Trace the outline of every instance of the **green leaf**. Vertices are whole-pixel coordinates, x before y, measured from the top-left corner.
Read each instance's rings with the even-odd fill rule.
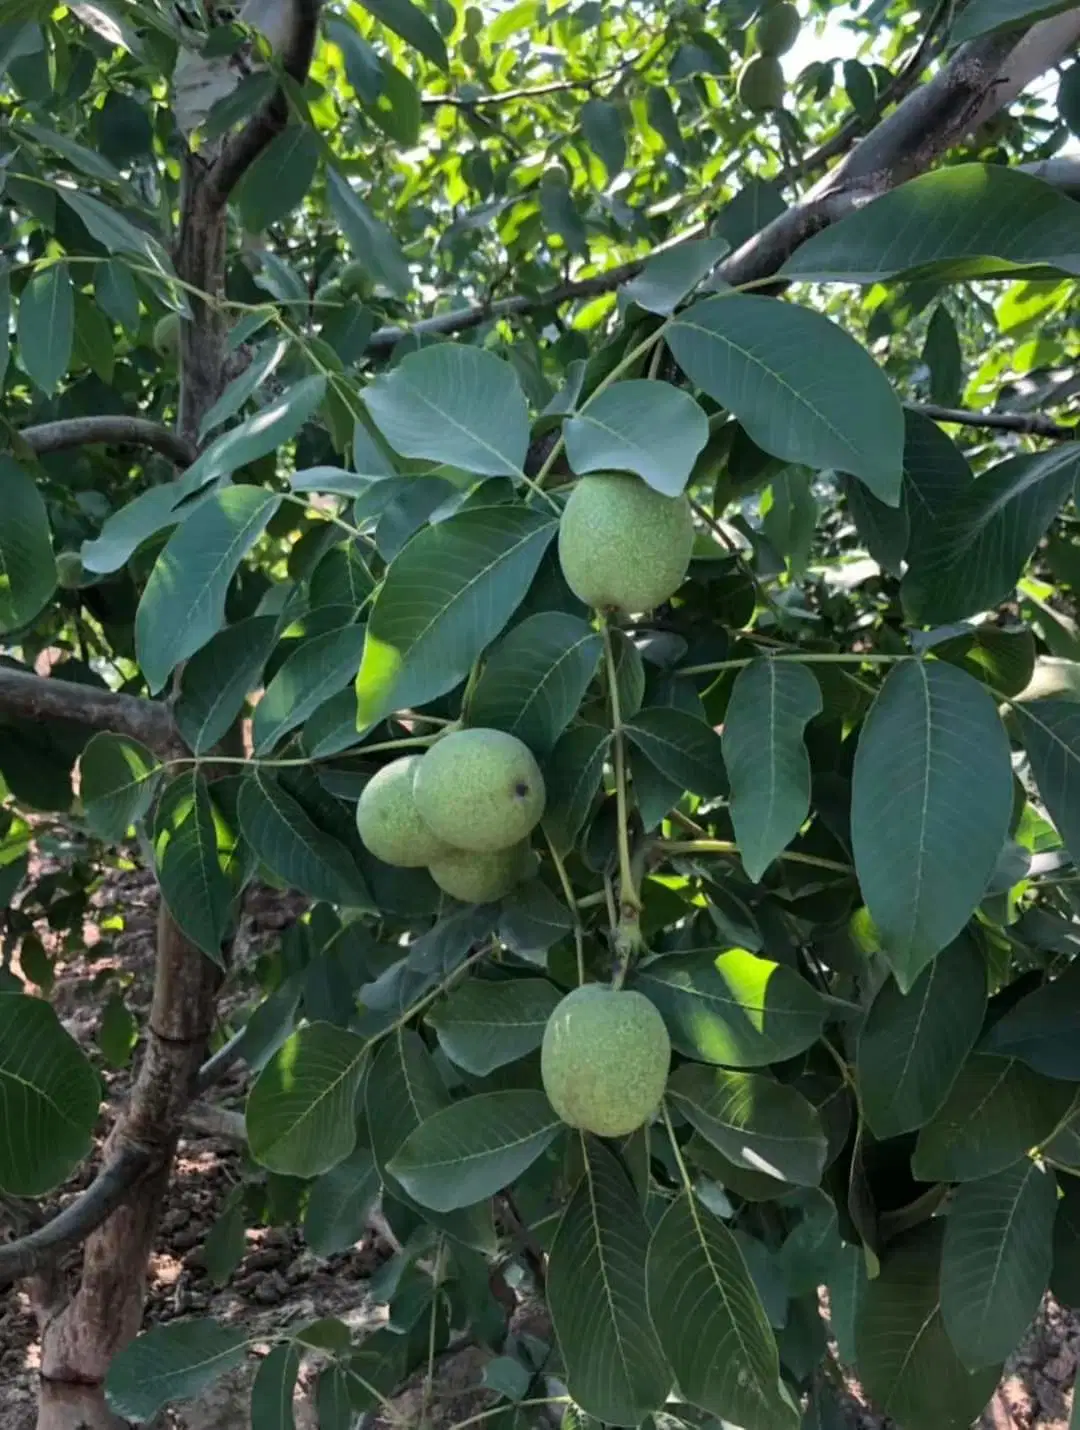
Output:
[[[156,756],[140,743],[128,737],[102,732],[93,736],[80,757],[80,797],[84,806],[86,822],[91,831],[106,842],[117,843],[123,840],[130,826],[145,815],[153,798],[161,765]]]
[[[1034,778],[1044,803],[1075,863],[1080,864],[1080,717],[1080,705],[1067,700],[1048,699],[1017,703],[1013,707]]]
[[[517,1179],[553,1141],[563,1126],[542,1092],[527,1090],[510,1090],[487,1093],[457,1101],[426,1118],[406,1139],[388,1163],[387,1169],[416,1201],[439,1212],[450,1212],[484,1201]]]
[[[810,238],[786,261],[779,274],[792,279],[870,284],[902,276],[932,276],[952,281],[1048,269],[1072,275],[1080,274],[1074,235],[1079,205],[1039,179],[1002,165],[961,164],[914,178]]]
[[[595,472],[622,471],[635,473],[661,494],[671,497],[680,496],[709,435],[708,421],[703,410],[688,393],[667,383],[644,380],[615,382],[565,423],[564,431],[567,458],[573,471],[579,475]]]
[[[353,1108],[362,1077],[367,1045],[364,1039],[326,1022],[305,1025],[289,1038],[260,1073],[249,1095],[246,1110],[246,1127],[251,1154],[258,1163],[288,1176],[313,1177],[330,1169],[352,1153],[357,1136]]]
[[[1075,1089],[1068,1083],[1051,1081],[1034,1072],[1017,1060],[976,1053],[966,1062],[939,1111],[920,1131],[911,1163],[915,1178],[925,1181],[972,1181],[1003,1170],[1048,1136],[1068,1110]]]
[[[234,892],[221,866],[217,836],[217,823],[207,784],[197,768],[183,772],[167,785],[155,814],[154,829],[155,865],[163,899],[181,932],[219,966],[226,968],[222,945],[229,922]]]
[[[282,337],[266,344],[254,354],[250,363],[239,376],[233,379],[219,398],[202,419],[199,430],[200,441],[205,440],[207,434],[237,413],[279,366],[289,349],[290,344],[288,338]]]
[[[110,1067],[118,1069],[128,1066],[138,1039],[139,1029],[137,1021],[128,1008],[121,995],[113,992],[103,1006],[97,1037],[98,1045],[106,1062]]]
[[[161,244],[144,229],[136,226],[115,209],[81,189],[66,187],[59,191],[65,203],[76,213],[92,236],[111,253],[128,253],[136,257],[158,277],[168,283],[176,278],[172,264]],[[171,295],[177,310],[185,310],[184,296],[178,292]]]
[[[1069,8],[1066,0],[970,0],[952,22],[949,37],[952,45],[958,45],[982,35],[1000,30],[1031,25],[1035,21],[1061,12]]]
[[[422,10],[408,0],[360,0],[364,8],[377,19],[444,71],[448,70],[448,59],[445,45],[440,35]]]
[[[960,401],[963,379],[963,359],[955,322],[947,309],[940,303],[934,310],[929,323],[922,356],[930,371],[930,395],[933,402],[953,407]]]
[[[1080,962],[1073,961],[1066,966],[1058,977],[1045,983],[1015,1003],[988,1031],[981,1044],[981,1050],[1017,1059],[1047,1077],[1069,1081],[1080,1081]]]
[[[301,203],[314,179],[322,151],[322,142],[309,125],[295,122],[275,136],[246,172],[236,190],[235,195],[246,229],[255,235],[284,218]]]
[[[346,1251],[364,1238],[379,1189],[379,1178],[371,1149],[358,1145],[349,1156],[321,1175],[312,1186],[305,1213],[303,1226],[305,1239],[312,1252],[321,1257],[327,1257]]]
[[[365,728],[395,709],[421,706],[454,687],[467,676],[475,659],[501,630],[525,596],[557,526],[552,516],[514,504],[466,510],[418,533],[393,562],[371,610],[363,659],[357,679],[358,727]]]
[[[741,1251],[733,1235],[695,1199],[685,1193],[670,1205],[654,1229],[648,1248],[647,1283],[649,1314],[674,1373],[680,1392],[689,1402],[748,1430],[795,1430],[800,1414],[780,1381],[779,1360],[773,1335]]]
[[[855,759],[852,792],[852,849],[862,893],[880,936],[885,957],[903,991],[909,990],[923,967],[959,934],[984,894],[1007,834],[1013,796],[1009,744],[989,693],[968,675],[942,662],[910,660],[895,667],[886,680],[862,729]]]
[[[948,623],[994,607],[1012,594],[1027,562],[1050,523],[1071,494],[1080,466],[1080,455],[1066,444],[1040,453],[1012,457],[992,467],[935,513],[936,520],[923,541],[912,541],[909,551],[910,566],[902,585],[903,604],[917,622],[932,624]]]
[[[51,1006],[43,1000],[14,993],[0,993],[0,1102],[5,1112],[0,1124],[0,1190],[16,1196],[39,1197],[61,1184],[90,1150],[102,1093],[99,1078],[73,1038],[64,1030]]]
[[[803,1186],[816,1186],[820,1181],[826,1157],[826,1138],[817,1110],[796,1089],[764,1075],[733,1071],[687,1063],[678,1068],[670,1077],[666,1094],[697,1131],[736,1165]]]
[[[82,543],[81,556],[84,567],[89,571],[106,574],[119,570],[143,542],[160,531],[185,520],[203,504],[205,497],[178,509],[177,505],[183,498],[183,487],[179,481],[148,488],[107,518],[97,539]]]
[[[843,482],[845,501],[860,538],[865,545],[869,555],[891,574],[898,575],[910,541],[910,516],[908,508],[908,494],[905,488],[900,507],[892,508],[879,501],[863,485],[852,478],[844,477]]]
[[[331,168],[327,172],[327,188],[331,211],[349,246],[375,279],[384,283],[396,296],[405,297],[412,291],[413,279],[401,248],[390,230],[377,218],[344,178]]]
[[[793,1057],[816,1042],[829,1011],[828,1005],[803,978],[791,969],[737,948],[718,955],[706,950],[670,955],[655,960],[637,971],[632,984],[652,1000],[663,1015],[674,1047],[687,1057],[737,1068],[754,1068]]]
[[[823,708],[820,686],[808,668],[790,661],[757,659],[738,673],[724,718],[723,755],[731,785],[730,808],[740,853],[747,874],[755,883],[794,837],[809,813],[811,770],[804,740],[804,728]]]
[[[193,1399],[229,1371],[244,1363],[248,1340],[242,1327],[223,1325],[209,1317],[161,1324],[142,1334],[115,1355],[109,1367],[105,1385],[108,1404],[116,1414],[138,1421],[151,1420],[170,1401]]]
[[[906,996],[891,978],[879,990],[860,1030],[857,1057],[858,1086],[864,1115],[876,1138],[884,1140],[923,1126],[942,1106],[981,1029],[987,998],[987,969],[978,942],[966,931],[922,971]]]
[[[1035,666],[1035,638],[1028,626],[1005,628],[984,624],[959,631],[957,635],[933,643],[932,650],[937,658],[958,666],[990,688],[992,692],[1012,696],[1026,690],[1031,681]]]
[[[399,364],[364,388],[363,398],[370,415],[389,444],[404,457],[429,459],[479,475],[521,476],[529,439],[529,423],[525,399],[513,367],[488,351],[448,341],[407,355]]]
[[[275,1345],[260,1362],[252,1385],[250,1413],[252,1425],[258,1426],[260,1430],[295,1430],[295,1419],[293,1411],[294,1392],[301,1362],[301,1349],[294,1342],[286,1342]]]
[[[834,468],[857,477],[890,506],[899,502],[904,434],[902,409],[887,379],[866,352],[835,324],[812,310],[761,296],[726,295],[698,302],[671,321],[666,334],[671,351],[689,379],[735,415],[755,444],[783,460],[818,468]]]
[[[18,308],[17,331],[20,356],[28,374],[37,386],[50,395],[56,391],[70,364],[74,337],[74,296],[67,265],[58,263],[33,276],[22,292]]]
[[[238,818],[245,839],[265,865],[288,885],[327,902],[370,908],[370,894],[350,852],[339,840],[319,828],[296,799],[260,769],[255,768],[246,775],[240,787],[237,809]]]
[[[640,274],[622,288],[623,295],[648,311],[667,316],[674,312],[679,303],[709,274],[731,246],[725,237],[712,237],[683,241],[664,252],[656,254],[646,262]]]
[[[656,706],[641,710],[622,725],[626,737],[661,773],[685,790],[710,798],[725,795],[728,787],[721,737],[703,720],[677,708]]]
[[[878,1409],[909,1430],[966,1430],[991,1396],[999,1373],[994,1367],[970,1376],[958,1357],[945,1331],[940,1307],[939,1270],[941,1251],[941,1225],[935,1222],[890,1245],[879,1276],[863,1287],[856,1313],[855,1338],[860,1380]]]
[[[278,622],[275,616],[254,616],[223,629],[185,663],[180,680],[180,695],[174,707],[174,715],[181,734],[196,755],[208,753],[227,732],[240,712],[247,694],[258,687],[263,669],[277,638]]]
[[[220,477],[228,475],[277,450],[292,439],[315,414],[325,398],[327,378],[319,375],[297,381],[278,397],[215,439],[186,471],[180,484],[181,495],[193,493]],[[257,492],[259,488],[248,487],[241,489],[251,493]]]
[[[468,706],[468,722],[472,725],[505,730],[521,739],[541,758],[549,754],[578,709],[596,670],[602,649],[602,637],[582,618],[561,612],[547,610],[527,618],[509,632],[489,654]]]
[[[962,1184],[954,1193],[946,1220],[941,1272],[941,1311],[950,1340],[969,1370],[1001,1363],[1014,1350],[1038,1310],[1049,1281],[1052,1263],[1053,1228],[1057,1209],[1057,1187],[1054,1174],[1025,1157],[993,1176]]]
[[[547,1021],[562,995],[552,984],[542,979],[518,979],[502,982],[473,979],[466,981],[428,1015],[428,1022],[435,1028],[442,1051],[457,1065],[478,1076],[485,1076],[501,1066],[513,1062],[539,1047]]]
[[[541,827],[560,855],[565,855],[574,845],[587,817],[599,787],[611,738],[610,733],[599,726],[579,725],[565,732],[559,739],[544,766],[547,801]]]
[[[548,1303],[562,1355],[570,1397],[587,1413],[614,1425],[638,1425],[649,1412],[663,1408],[673,1377],[646,1313],[646,1263],[649,1235],[632,1183],[613,1153],[594,1139],[583,1140],[583,1175],[563,1214],[550,1251],[547,1281]]]
[[[350,625],[314,636],[304,641],[277,670],[256,707],[252,728],[252,738],[256,755],[265,754],[288,732],[304,722],[319,706],[350,684],[359,666],[364,646],[365,628],[360,625]]]
[[[151,693],[160,692],[175,666],[204,646],[223,624],[226,592],[241,560],[262,533],[281,499],[259,487],[229,486],[215,493],[176,530],[158,557],[139,602],[135,624],[136,651]]]
[[[0,455],[0,508],[4,512],[0,525],[0,634],[16,630],[34,620],[56,590],[56,571],[46,506],[33,477],[10,457]]]
[[[139,295],[133,278],[126,264],[119,259],[112,259],[97,266],[94,276],[94,295],[99,307],[131,336],[138,332],[139,322]]]
[[[626,138],[624,133],[622,113],[618,105],[604,99],[592,97],[583,104],[579,113],[579,121],[582,133],[589,146],[602,162],[611,180],[624,168],[626,157]]]

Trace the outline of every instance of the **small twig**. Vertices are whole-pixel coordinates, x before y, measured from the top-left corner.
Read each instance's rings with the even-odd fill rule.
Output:
[[[1005,431],[1066,441],[1077,440],[1080,431],[1079,427],[1061,425],[1042,413],[1027,414],[1014,412],[981,412],[967,409],[946,407],[934,404],[906,403],[908,408],[939,422]]]
[[[158,451],[182,468],[188,466],[195,460],[196,452],[190,443],[173,431],[157,423],[142,418],[119,415],[106,415],[67,419],[26,427],[17,432],[17,436],[40,455],[82,446],[99,444],[118,445],[143,445]]]

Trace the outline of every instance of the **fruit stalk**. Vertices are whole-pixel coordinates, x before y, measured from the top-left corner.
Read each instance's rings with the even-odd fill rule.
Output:
[[[617,840],[619,860],[619,880],[618,917],[613,933],[616,963],[612,984],[617,988],[622,986],[631,958],[642,948],[640,925],[640,893],[631,855],[629,837],[629,806],[624,735],[622,728],[616,666],[609,622],[606,617],[600,617],[604,643],[606,675],[612,722],[614,749],[614,768],[617,806]]]

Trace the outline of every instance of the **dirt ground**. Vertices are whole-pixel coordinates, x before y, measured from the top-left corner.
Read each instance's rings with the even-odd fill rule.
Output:
[[[385,1312],[369,1295],[368,1281],[390,1250],[375,1232],[344,1254],[321,1260],[307,1250],[298,1231],[264,1228],[248,1231],[245,1256],[224,1285],[214,1286],[202,1261],[203,1244],[240,1172],[240,1152],[225,1141],[194,1135],[182,1143],[151,1266],[146,1326],[190,1314],[210,1314],[227,1322],[241,1320],[254,1337],[323,1316],[338,1316],[357,1331],[378,1327]],[[137,868],[110,874],[96,894],[85,928],[85,948],[56,966],[55,1004],[69,1031],[89,1049],[95,1047],[103,999],[91,990],[112,972],[131,979],[127,1002],[141,1023],[149,1002],[157,896],[152,877]],[[1049,1300],[980,1421],[980,1430],[1067,1430],[1071,1389],[1080,1359],[1080,1319]],[[0,1292],[0,1430],[34,1430],[38,1333],[24,1291]],[[248,1424],[247,1397],[256,1362],[252,1362],[186,1409],[167,1412],[153,1430],[243,1430]],[[491,1398],[475,1390],[483,1355],[467,1350],[443,1364],[437,1388],[433,1426],[447,1425],[489,1406]],[[254,889],[248,894],[237,944],[237,958],[251,962],[296,915],[302,905],[269,890]],[[295,1400],[297,1430],[317,1430],[310,1395],[316,1368],[305,1365]],[[216,1101],[239,1109],[244,1093],[243,1073],[239,1069],[214,1092]],[[885,1430],[890,1424],[853,1398],[851,1423],[861,1430]],[[398,1427],[418,1424],[418,1397],[407,1392],[396,1404]],[[111,1103],[122,1099],[130,1075],[125,1071],[106,1075]],[[54,1203],[60,1207],[89,1180],[93,1169],[87,1166]]]

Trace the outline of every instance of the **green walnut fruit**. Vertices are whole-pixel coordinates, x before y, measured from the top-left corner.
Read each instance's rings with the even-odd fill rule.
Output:
[[[361,260],[351,260],[342,270],[337,280],[344,294],[348,296],[361,296],[368,290],[369,282],[367,268]]]
[[[752,112],[764,112],[782,108],[784,94],[784,75],[779,60],[770,55],[759,55],[749,60],[740,73],[737,89],[739,101]]]
[[[693,518],[687,497],[670,498],[655,491],[634,475],[605,474],[585,477],[576,484],[563,513],[559,529],[558,550],[563,573],[572,591],[585,603],[597,609],[636,613],[650,610],[666,601],[685,580],[694,540]]]
[[[417,867],[426,865],[448,852],[447,845],[430,830],[417,810],[413,789],[416,772],[422,757],[413,755],[398,759],[383,767],[365,785],[357,805],[356,820],[358,831],[365,845],[375,857],[389,864],[404,867]]]
[[[454,848],[479,852],[501,851],[526,839],[543,814],[546,795],[542,772],[528,747],[513,735],[494,729],[474,728],[456,731],[437,741],[420,760],[414,783],[415,803],[421,817],[438,838]]]
[[[615,990],[599,984],[587,984],[570,993],[557,1005],[546,1026],[541,1047],[541,1069],[544,1088],[555,1111],[565,1123],[603,1137],[626,1136],[645,1123],[659,1107],[667,1079],[671,1052],[669,1037],[661,1015],[647,998],[635,991]]]
[[[800,29],[800,18],[795,6],[785,1],[765,11],[758,21],[754,31],[754,41],[757,49],[762,56],[776,57],[787,53],[796,42]]]
[[[172,359],[178,356],[180,344],[180,316],[175,313],[168,313],[157,321],[154,328],[152,341],[154,349],[159,355]]]
[[[429,873],[441,890],[466,903],[490,903],[502,898],[533,871],[534,859],[527,840],[508,848],[483,853],[470,850],[451,850],[429,863]]]
[[[56,557],[57,582],[60,588],[68,590],[75,590],[80,588],[84,582],[85,572],[79,554],[74,551],[61,551]]]

